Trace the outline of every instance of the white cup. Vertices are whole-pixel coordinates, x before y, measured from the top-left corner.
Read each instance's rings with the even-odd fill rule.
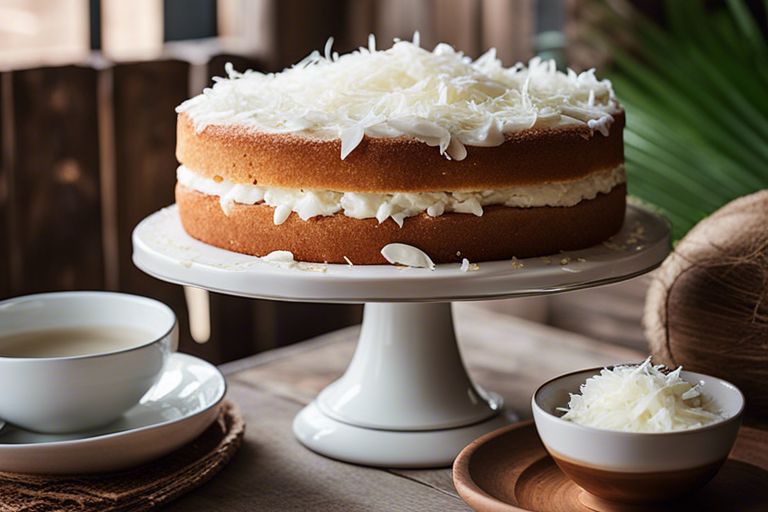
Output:
[[[170,354],[178,348],[178,330],[175,315],[169,307],[153,299],[132,295],[108,292],[60,292],[23,296],[0,302],[0,345],[3,336],[53,329],[100,327],[134,327],[147,332],[149,340],[121,350],[65,357],[0,357],[0,419],[26,429],[46,433],[81,432],[108,424],[137,403],[159,377]]]

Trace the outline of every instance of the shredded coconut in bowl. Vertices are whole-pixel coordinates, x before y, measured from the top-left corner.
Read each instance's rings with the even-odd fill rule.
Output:
[[[431,52],[419,47],[417,34],[413,42],[396,40],[391,48],[377,51],[373,35],[369,39],[369,46],[341,56],[332,51],[332,38],[322,54],[316,51],[281,73],[237,72],[228,63],[227,78],[216,78],[214,86],[181,104],[176,112],[188,114],[200,132],[210,125],[245,125],[261,131],[275,133],[299,133],[341,140],[341,159],[346,158],[365,137],[412,137],[437,148],[448,158],[460,160],[466,157],[466,146],[495,146],[503,143],[507,134],[530,128],[578,124],[607,135],[615,113],[620,111],[609,80],[597,80],[593,69],[578,74],[569,69],[564,73],[557,70],[554,62],[533,58],[526,66],[520,63],[508,68],[503,66],[493,48],[474,61],[445,43],[438,44]]]
[[[565,413],[561,418],[582,425],[604,429],[632,432],[668,432],[696,428],[725,419],[713,400],[701,393],[697,384],[692,384],[680,377],[682,366],[668,373],[664,373],[664,365],[653,365],[649,356],[642,364],[635,366],[617,366],[610,369],[604,367],[599,374],[589,378],[580,386],[580,394],[571,394],[567,408],[557,408]]]

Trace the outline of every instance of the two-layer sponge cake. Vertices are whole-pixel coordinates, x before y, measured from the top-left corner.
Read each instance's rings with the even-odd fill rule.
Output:
[[[276,74],[228,71],[229,77],[179,106],[177,155],[179,162],[176,197],[183,226],[190,235],[206,243],[239,252],[262,256],[277,250],[291,251],[298,261],[371,264],[387,263],[379,251],[388,244],[398,242],[420,248],[436,262],[479,261],[527,257],[592,246],[615,234],[623,223],[626,193],[622,135],[624,116],[608,81],[595,79],[594,73],[557,72],[554,63],[534,59],[526,66],[503,67],[492,50],[473,62],[443,43],[430,52],[403,40],[384,51],[376,51],[372,40],[368,47],[346,55],[314,53],[291,68]]]

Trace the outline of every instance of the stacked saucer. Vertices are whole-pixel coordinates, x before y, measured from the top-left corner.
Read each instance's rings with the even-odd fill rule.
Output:
[[[164,456],[195,439],[217,419],[226,390],[226,380],[215,366],[189,355],[176,353],[177,333],[175,316],[167,306],[147,298],[104,292],[68,292],[27,296],[0,302],[0,416],[6,423],[0,431],[0,471],[31,474],[75,474],[108,472],[127,469]]]

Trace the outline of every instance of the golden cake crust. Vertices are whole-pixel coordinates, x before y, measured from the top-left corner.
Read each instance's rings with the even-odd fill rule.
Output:
[[[496,147],[467,147],[468,155],[463,161],[451,161],[440,155],[437,148],[410,138],[365,138],[345,160],[340,159],[340,141],[312,138],[291,134],[275,134],[255,131],[242,126],[210,125],[197,134],[190,118],[183,113],[178,116],[176,156],[181,163],[196,173],[214,179],[218,176],[233,182],[278,187],[330,190],[348,192],[386,192],[469,191],[508,188],[517,186],[577,180],[598,171],[614,168],[623,164],[623,139],[624,111],[615,115],[608,137],[592,132],[583,124],[547,129],[533,129],[510,134],[506,142]]]
[[[622,184],[592,200],[585,200],[572,207],[550,207],[516,208],[499,206],[485,207],[482,218],[471,214],[449,213],[434,218],[424,214],[406,219],[402,228],[389,219],[380,225],[375,219],[354,219],[341,214],[302,220],[293,213],[282,225],[273,225],[273,207],[263,204],[249,205],[235,204],[228,216],[223,213],[217,196],[206,195],[177,184],[176,200],[184,229],[193,237],[211,245],[238,252],[261,256],[276,250],[290,250],[298,261],[345,263],[345,256],[356,264],[385,264],[379,250],[389,243],[398,242],[415,246],[425,251],[436,262],[457,262],[466,257],[472,262],[528,257],[584,248],[597,244],[615,234],[623,223],[626,199],[626,186]]]

